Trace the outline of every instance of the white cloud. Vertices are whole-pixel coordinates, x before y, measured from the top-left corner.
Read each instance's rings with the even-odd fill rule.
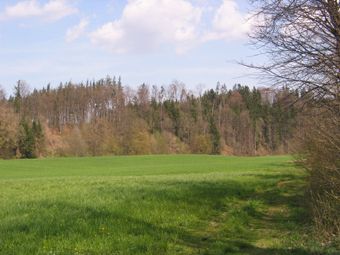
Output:
[[[2,19],[20,19],[24,18],[37,17],[52,21],[58,20],[66,16],[68,16],[77,12],[77,9],[69,5],[66,0],[49,0],[47,3],[43,4],[36,0],[25,0],[17,3],[17,4],[6,7],[4,12],[1,16]]]
[[[105,47],[115,53],[124,53],[134,51],[144,52],[154,50],[163,46],[167,46],[174,47],[177,53],[182,53],[199,44],[211,41],[222,40],[229,41],[242,39],[246,37],[252,26],[253,21],[250,18],[250,14],[242,13],[239,9],[236,0],[222,0],[219,5],[213,4],[209,1],[205,0],[128,0],[120,18],[105,24],[90,34],[91,41],[96,44]],[[204,14],[208,14],[205,18]]]
[[[202,41],[219,40],[235,40],[245,38],[250,30],[252,26],[253,21],[250,17],[250,14],[246,14],[239,11],[237,3],[233,0],[224,0],[221,5],[216,11],[214,17],[212,21],[212,30],[205,34]]]
[[[78,24],[68,29],[66,33],[66,41],[68,42],[72,42],[79,38],[81,36],[85,33],[85,30],[89,23],[88,20],[84,19],[82,19]]]
[[[199,24],[201,20],[201,9],[192,5],[189,1],[183,0],[130,0],[124,9],[120,19],[105,24],[90,35],[92,42],[107,47],[113,52],[120,53],[131,51],[141,51],[152,50],[159,47],[169,45],[173,45],[178,53],[185,51],[198,41],[199,33]]]

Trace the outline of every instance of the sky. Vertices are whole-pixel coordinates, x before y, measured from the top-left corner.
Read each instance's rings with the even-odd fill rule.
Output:
[[[9,95],[18,80],[25,80],[31,88],[41,88],[49,83],[55,87],[61,82],[79,82],[111,76],[121,76],[123,84],[134,88],[143,83],[151,85],[166,85],[176,80],[185,83],[188,88],[214,88],[218,81],[232,87],[236,82],[257,87],[257,81],[249,75],[251,71],[236,63],[239,61],[249,61],[256,52],[250,47],[247,35],[252,28],[247,0],[80,0],[0,0],[0,85]]]

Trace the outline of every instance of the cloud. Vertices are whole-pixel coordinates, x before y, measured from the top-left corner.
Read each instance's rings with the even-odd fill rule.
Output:
[[[253,23],[253,19],[250,19],[251,15],[239,11],[237,3],[233,0],[224,0],[220,6],[216,11],[213,18],[212,23],[212,29],[203,36],[203,41],[220,40],[228,40],[226,41],[241,39],[246,37],[251,28]]]
[[[66,16],[72,15],[78,11],[77,9],[69,5],[66,0],[50,0],[44,4],[39,3],[39,1],[35,0],[25,0],[17,3],[17,4],[6,7],[4,12],[1,16],[2,19],[20,19],[27,18],[36,17],[51,21],[55,21],[60,19]]]
[[[199,25],[201,21],[201,9],[192,5],[189,1],[183,0],[130,0],[125,7],[120,18],[111,22],[105,24],[90,34],[92,42],[105,47],[116,53],[121,53],[133,51],[150,51],[162,46],[171,45],[175,47],[176,52],[180,53],[185,51],[198,41],[199,35]]]
[[[177,53],[183,53],[197,45],[211,41],[223,40],[227,41],[244,39],[252,26],[252,22],[250,19],[250,14],[242,13],[239,9],[236,0],[223,0],[217,6],[209,1],[203,0],[189,1],[191,0],[129,0],[122,13],[120,18],[104,24],[96,30],[89,34],[93,43],[104,47],[115,53],[138,52],[146,52],[155,50],[161,47],[173,47]]]
[[[85,33],[85,30],[89,23],[87,19],[82,19],[78,24],[68,29],[66,33],[66,41],[68,42],[72,42],[79,38],[81,36]]]

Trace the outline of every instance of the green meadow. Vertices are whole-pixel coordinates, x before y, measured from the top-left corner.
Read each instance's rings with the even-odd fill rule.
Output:
[[[311,236],[310,222],[304,201],[305,175],[303,170],[296,168],[290,156],[250,157],[234,157],[195,155],[168,155],[166,156],[142,156],[79,158],[66,158],[0,161],[0,254],[8,255],[31,254],[173,254],[256,254],[337,254],[336,250],[331,248],[326,249],[319,246]]]

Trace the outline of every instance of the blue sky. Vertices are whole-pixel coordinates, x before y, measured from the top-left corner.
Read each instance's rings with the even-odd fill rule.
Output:
[[[102,78],[108,75],[122,76],[123,84],[135,87],[142,83],[162,85],[170,84],[174,79],[183,82],[192,90],[199,86],[207,88],[214,87],[218,81],[231,87],[236,83],[243,83],[251,86],[258,85],[256,81],[248,76],[250,71],[238,65],[235,61],[244,60],[248,61],[250,56],[256,53],[247,45],[247,34],[251,29],[248,11],[249,7],[246,0],[88,0],[0,0],[0,84],[9,94],[17,80],[25,80],[31,88],[41,88],[50,82],[55,87],[61,82],[72,81],[77,82]]]

